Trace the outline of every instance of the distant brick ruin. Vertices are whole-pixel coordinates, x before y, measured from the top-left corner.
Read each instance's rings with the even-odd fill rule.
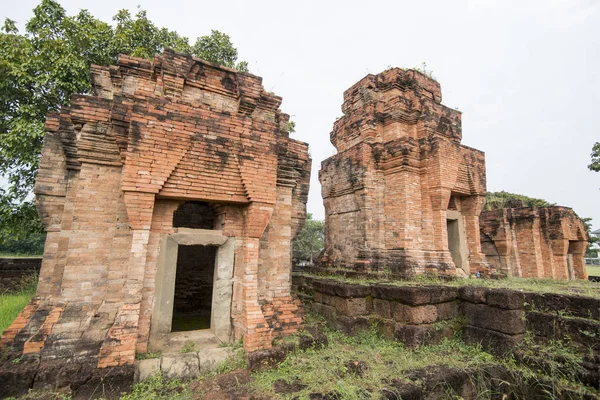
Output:
[[[18,381],[18,375],[34,388],[51,380],[55,388],[67,384],[86,365],[100,368],[132,365],[136,353],[168,345],[176,323],[186,325],[188,316],[204,318],[205,327],[220,343],[242,339],[247,352],[269,348],[274,338],[297,331],[302,325],[302,311],[299,301],[291,295],[291,241],[304,224],[311,164],[307,144],[288,137],[289,116],[278,110],[283,99],[264,90],[259,77],[168,51],[151,61],[121,55],[118,66],[91,68],[93,96],[73,95],[70,107],[48,116],[44,144],[35,189],[39,214],[48,233],[37,296],[2,336],[1,345],[24,362],[16,369],[8,362],[3,382]],[[41,373],[18,372],[39,367]]]
[[[570,208],[554,206],[538,208],[507,208],[481,212],[480,220],[482,249],[490,265],[497,271],[512,277],[570,279],[587,279],[584,258],[587,246],[587,231],[584,223]]]
[[[22,286],[24,280],[33,278],[38,275],[41,267],[41,258],[0,258],[0,294],[6,291],[17,290]]]
[[[361,271],[389,271],[395,274],[406,275],[434,272],[464,276],[487,267],[480,247],[479,232],[479,215],[484,205],[486,189],[485,161],[483,152],[462,145],[461,113],[443,105],[439,82],[417,71],[393,68],[376,75],[368,75],[344,93],[343,116],[335,122],[330,140],[339,153],[323,161],[320,173],[325,210],[325,248],[320,258],[320,266],[352,268]]]

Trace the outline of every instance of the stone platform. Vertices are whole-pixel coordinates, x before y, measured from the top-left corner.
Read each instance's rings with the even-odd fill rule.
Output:
[[[542,293],[467,285],[433,285],[383,282],[361,283],[296,273],[293,278],[294,288],[308,308],[323,316],[336,328],[349,335],[376,327],[387,338],[400,341],[411,347],[435,343],[461,332],[465,343],[480,344],[486,351],[501,356],[520,356],[520,346],[528,335],[534,342],[547,343],[566,340],[583,358],[579,379],[591,386],[600,384],[600,298],[566,294]]]

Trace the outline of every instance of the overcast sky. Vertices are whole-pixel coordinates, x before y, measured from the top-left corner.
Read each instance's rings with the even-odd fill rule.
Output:
[[[600,227],[600,174],[587,170],[592,144],[600,139],[600,4],[598,0],[478,1],[300,1],[200,1],[188,2],[141,0],[61,0],[70,16],[85,7],[97,18],[108,22],[120,7],[135,11],[140,4],[152,21],[188,37],[192,41],[214,29],[227,33],[239,51],[239,59],[248,61],[251,72],[263,77],[265,88],[283,97],[282,111],[291,114],[297,126],[293,137],[310,143],[313,166],[308,210],[318,218],[324,218],[318,175],[321,161],[336,152],[328,140],[333,123],[341,114],[343,91],[369,73],[378,73],[390,66],[407,67],[419,66],[424,62],[441,84],[444,104],[463,112],[463,144],[482,150],[486,153],[488,191],[504,190],[540,198],[572,208],[582,217],[592,217],[595,229]],[[21,28],[39,1],[29,0],[12,1],[0,0],[0,17],[15,19]]]

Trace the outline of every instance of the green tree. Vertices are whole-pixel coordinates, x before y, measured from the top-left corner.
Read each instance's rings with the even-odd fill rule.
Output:
[[[318,255],[323,248],[324,244],[324,222],[320,220],[314,220],[311,213],[308,213],[306,219],[304,227],[298,234],[294,240],[293,245],[293,250],[298,253],[302,258],[310,260],[311,265],[313,262],[313,258]]]
[[[591,158],[591,164],[588,165],[588,168],[593,171],[600,172],[600,142],[596,142],[593,147],[592,149]]]
[[[140,9],[134,17],[128,10],[121,10],[114,16],[115,27],[92,16],[86,9],[73,16],[68,16],[60,4],[52,0],[43,0],[33,11],[33,16],[27,23],[23,35],[18,31],[15,21],[6,19],[0,33],[0,173],[8,182],[5,188],[0,188],[0,241],[7,237],[23,237],[33,232],[39,232],[41,228],[31,196],[43,138],[45,117],[49,111],[57,111],[63,105],[68,105],[72,93],[90,93],[89,68],[91,64],[107,66],[116,63],[119,53],[151,59],[165,48],[170,48],[188,55],[194,55],[212,62],[247,71],[247,62],[237,63],[237,51],[226,34],[213,30],[210,35],[198,38],[194,46],[190,45],[187,37],[180,36],[177,32],[158,27],[148,19],[146,11]]]
[[[593,250],[592,251],[592,246],[600,241],[598,237],[591,235],[592,229],[592,218],[581,218],[584,223],[586,227],[588,238],[588,247],[586,250],[586,257],[598,257],[598,255],[597,251]]]
[[[232,44],[229,36],[216,30],[212,30],[211,35],[198,38],[191,50],[192,54],[200,58],[210,61],[216,62],[222,65],[237,69],[239,71],[248,72],[248,64],[245,60],[236,64],[236,62],[238,55],[237,49]]]

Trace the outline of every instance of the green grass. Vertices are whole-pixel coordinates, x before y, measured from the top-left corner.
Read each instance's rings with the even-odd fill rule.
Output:
[[[121,400],[157,400],[161,399],[168,400],[172,399],[177,400],[189,399],[192,397],[186,384],[177,379],[171,380],[166,380],[162,375],[158,374],[142,382],[133,385],[131,393],[122,397]]]
[[[354,399],[371,398],[370,393],[377,393],[393,379],[406,379],[407,372],[435,365],[441,365],[464,370],[494,361],[494,357],[475,346],[467,345],[457,338],[444,340],[441,344],[425,346],[415,349],[408,349],[402,343],[388,340],[380,336],[375,330],[364,332],[354,337],[349,337],[338,331],[326,330],[330,346],[324,349],[310,349],[292,353],[275,369],[255,374],[254,386],[257,391],[277,398],[286,398],[285,395],[276,395],[273,391],[273,384],[280,379],[290,384],[299,379],[306,387],[292,396],[301,399],[308,399],[311,393],[336,393],[344,399]],[[357,374],[349,370],[350,365],[362,365],[365,373]]]
[[[150,359],[161,358],[162,354],[162,352],[160,351],[155,351],[157,352],[136,353],[135,358],[137,360],[143,360]]]
[[[29,277],[24,279],[20,290],[13,292],[7,292],[0,294],[0,333],[7,329],[22,310],[35,294],[37,283],[36,277]]]
[[[450,283],[456,286],[468,285],[479,286],[483,286],[491,288],[502,288],[542,293],[572,294],[600,298],[600,293],[598,284],[585,280],[565,280],[546,278],[541,279],[535,278],[508,278],[499,280],[491,279],[459,279]]]
[[[418,275],[408,280],[386,280],[385,275],[377,279],[362,278],[358,279],[341,277],[341,276],[330,274],[321,274],[316,276],[318,278],[323,278],[335,280],[342,282],[365,284],[376,283],[383,283],[387,285],[404,286],[432,285],[451,286],[455,287],[466,286],[478,286],[490,288],[502,288],[532,292],[545,293],[552,293],[578,295],[600,298],[600,292],[598,283],[591,282],[587,280],[565,280],[546,278],[541,279],[535,278],[515,278],[493,279],[459,278],[451,280],[443,280],[433,276]],[[316,275],[304,274],[313,278]]]
[[[42,258],[43,254],[37,254],[20,253],[4,252],[0,252],[0,258]]]
[[[413,371],[439,366],[468,372],[478,391],[478,399],[491,398],[485,394],[491,390],[483,384],[481,370],[492,365],[502,366],[508,371],[516,398],[529,398],[530,390],[541,385],[542,390],[558,396],[548,398],[560,398],[561,391],[568,388],[578,393],[599,394],[578,382],[575,375],[583,360],[581,353],[570,341],[555,340],[545,344],[535,343],[532,334],[528,334],[519,348],[528,356],[543,360],[545,367],[551,369],[545,373],[536,366],[517,363],[514,358],[497,358],[476,346],[465,344],[458,331],[453,339],[446,339],[436,345],[428,345],[417,348],[407,348],[402,343],[384,338],[375,326],[370,330],[351,337],[331,328],[323,317],[308,312],[304,320],[309,325],[321,324],[330,344],[325,348],[297,350],[288,355],[284,361],[274,369],[253,374],[254,380],[251,384],[255,393],[264,395],[268,398],[299,399],[310,399],[315,393],[328,394],[334,393],[342,399],[380,399],[384,389],[394,380],[408,381],[422,387],[421,376]],[[291,384],[301,384],[300,391],[290,394],[274,393],[274,385],[278,380]],[[351,370],[354,365],[361,365],[361,374]],[[453,395],[447,398],[460,398]]]
[[[586,265],[586,268],[588,276],[600,276],[600,265]]]
[[[514,358],[500,359],[484,351],[480,347],[465,344],[459,336],[445,340],[437,345],[428,345],[413,349],[405,347],[402,343],[385,339],[375,327],[352,337],[330,328],[322,317],[309,312],[304,319],[307,325],[321,325],[328,340],[328,347],[292,351],[281,364],[270,370],[252,373],[252,381],[221,389],[215,398],[236,398],[242,392],[241,398],[281,399],[294,399],[303,400],[313,398],[319,393],[325,395],[334,394],[343,400],[378,399],[394,379],[409,382],[423,388],[423,373],[414,375],[414,371],[436,366],[443,366],[468,372],[477,391],[478,399],[490,399],[491,389],[485,384],[483,370],[493,364],[502,367],[510,374],[509,381],[505,383],[517,398],[534,398],[530,389],[547,392],[550,398],[561,398],[562,389],[569,388],[583,394],[598,395],[597,391],[579,384],[570,371],[575,372],[582,360],[581,356],[568,342],[554,341],[544,345],[534,342],[532,334],[526,335],[521,347],[524,355],[540,361],[539,368],[517,363]],[[203,398],[209,388],[215,389],[220,375],[246,368],[243,349],[236,344],[237,352],[215,373],[206,374],[197,380],[186,382],[166,380],[159,375],[134,386],[131,394],[124,396],[121,400],[178,399],[182,400]],[[294,393],[276,393],[275,388],[283,382],[296,386]],[[294,343],[294,336],[283,341]],[[447,398],[458,398],[451,392]],[[295,335],[307,335],[306,331]]]

